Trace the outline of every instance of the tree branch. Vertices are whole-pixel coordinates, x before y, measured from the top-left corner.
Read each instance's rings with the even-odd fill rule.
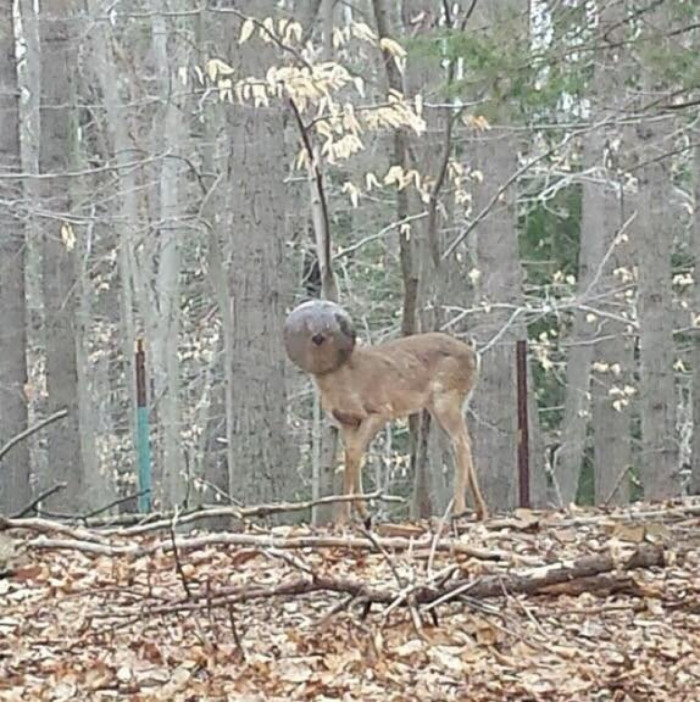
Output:
[[[34,425],[26,429],[19,434],[9,440],[0,450],[0,461],[16,444],[32,435],[49,424],[65,417],[69,414],[67,409],[63,409],[58,411]]]

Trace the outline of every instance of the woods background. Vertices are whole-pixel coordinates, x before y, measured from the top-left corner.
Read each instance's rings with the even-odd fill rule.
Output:
[[[700,488],[700,289],[694,279],[700,248],[700,9],[693,1],[417,0],[248,0],[16,0],[0,10],[0,445],[63,407],[69,413],[0,457],[0,512],[13,513],[59,482],[67,486],[43,502],[48,515],[89,511],[136,492],[134,348],[137,338],[146,341],[155,503],[165,508],[233,500],[248,503],[332,494],[336,471],[335,436],[324,424],[312,385],[284,357],[280,327],[289,308],[310,296],[336,297],[351,313],[366,343],[433,328],[473,337],[482,355],[482,375],[468,414],[484,496],[494,511],[517,503],[515,341],[529,338],[532,500],[537,505],[657,499]],[[451,458],[445,438],[424,422],[390,426],[374,443],[364,486],[407,496],[414,516],[444,510],[450,496]]]

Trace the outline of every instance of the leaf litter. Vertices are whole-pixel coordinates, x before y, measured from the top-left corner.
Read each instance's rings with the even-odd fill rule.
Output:
[[[358,527],[343,531],[302,526],[268,529],[249,524],[221,534],[192,530],[178,534],[176,549],[162,534],[81,528],[75,539],[62,525],[53,540],[49,521],[5,520],[0,531],[0,700],[135,700],[144,702],[206,700],[484,700],[614,700],[700,700],[700,503],[687,501],[606,511],[544,512],[518,510],[511,516],[482,523],[378,525],[371,537]]]

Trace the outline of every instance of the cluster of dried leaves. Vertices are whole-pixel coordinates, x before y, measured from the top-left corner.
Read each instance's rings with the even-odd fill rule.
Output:
[[[700,684],[700,505],[687,503],[652,508],[648,505],[625,511],[561,513],[516,512],[514,516],[481,524],[382,525],[371,533],[316,531],[301,527],[181,534],[120,529],[74,528],[35,519],[0,521],[0,700],[448,700],[698,700]]]

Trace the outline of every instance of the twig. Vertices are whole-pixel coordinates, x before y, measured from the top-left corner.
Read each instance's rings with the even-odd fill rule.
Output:
[[[227,607],[228,610],[229,620],[231,628],[234,641],[241,656],[242,661],[246,662],[246,655],[236,626],[234,612],[234,608],[232,604]]]
[[[55,485],[41,493],[19,512],[11,516],[14,519],[19,519],[25,517],[26,514],[33,510],[36,511],[35,508],[40,502],[56,492],[66,487],[67,483],[63,482]]]
[[[299,559],[290,554],[280,550],[272,548],[264,550],[264,555],[282,560],[290,565],[294,568],[304,573],[313,577],[315,574],[312,568]]]
[[[68,409],[63,409],[58,411],[34,425],[26,429],[9,440],[0,450],[0,460],[18,443],[35,433],[49,424],[62,418],[68,415]]]
[[[86,541],[78,539],[52,539],[41,535],[25,543],[28,549],[43,550],[75,550],[84,553],[96,555],[102,555],[114,557],[121,556],[138,556],[145,555],[136,543],[128,546],[112,545],[104,543]]]
[[[538,156],[528,161],[515,171],[497,190],[489,201],[447,248],[442,255],[443,260],[448,258],[480,222],[488,216],[501,197],[510,187],[521,176],[534,166],[566,146],[571,140],[588,130],[580,130],[571,132],[564,137],[560,143],[552,147]],[[609,123],[612,118],[607,118],[591,126],[591,129],[598,129]]]
[[[337,603],[323,616],[318,625],[321,628],[336,614],[349,608],[352,603],[356,598],[356,595],[350,594],[341,601]]]
[[[188,600],[192,599],[192,594],[180,560],[179,553],[176,541],[175,528],[177,523],[178,511],[176,507],[170,526],[170,532],[172,547],[176,569],[182,583],[186,596]]]
[[[501,581],[503,593],[507,601],[508,600],[515,603],[515,606],[519,608],[531,622],[535,627],[542,637],[546,640],[551,638],[547,634],[538,620],[527,606],[522,602],[520,598],[513,597],[508,591],[502,579]]]
[[[439,522],[438,527],[433,537],[429,556],[426,569],[429,579],[431,575],[436,549],[437,543],[441,536],[448,516],[453,508],[454,498],[451,498]]]
[[[610,492],[602,504],[603,507],[607,507],[613,498],[615,494],[619,488],[622,482],[629,472],[631,468],[631,464],[627,464],[620,473],[613,486]]]
[[[114,500],[105,505],[85,514],[81,516],[81,520],[86,520],[96,516],[114,507],[129,501],[136,499],[146,493],[149,490],[144,490]]]
[[[405,583],[392,559],[388,553],[379,542],[377,538],[370,530],[363,528],[362,532],[365,536],[375,548],[376,550],[380,552],[391,571],[399,587],[404,587]]]
[[[432,602],[428,604],[425,608],[426,611],[430,611],[435,608],[475,588],[478,582],[476,579],[475,581],[466,582],[452,590],[442,595]]]
[[[342,257],[344,257],[354,252],[363,246],[373,241],[381,238],[393,230],[413,221],[419,220],[428,216],[428,212],[424,211],[419,213],[407,216],[397,221],[391,223],[383,228],[379,232],[367,236],[334,254],[333,259],[334,261]]]
[[[407,586],[405,580],[400,574],[390,555],[381,545],[373,534],[367,529],[363,529],[364,535],[377,549],[382,555],[385,561],[389,567],[396,581],[398,586],[401,590],[394,601],[385,612],[382,623],[381,628],[386,624],[390,611],[400,605],[404,600],[408,607],[413,627],[416,633],[419,637],[423,637],[422,628],[422,624],[415,600],[412,595],[414,589],[412,585]]]

